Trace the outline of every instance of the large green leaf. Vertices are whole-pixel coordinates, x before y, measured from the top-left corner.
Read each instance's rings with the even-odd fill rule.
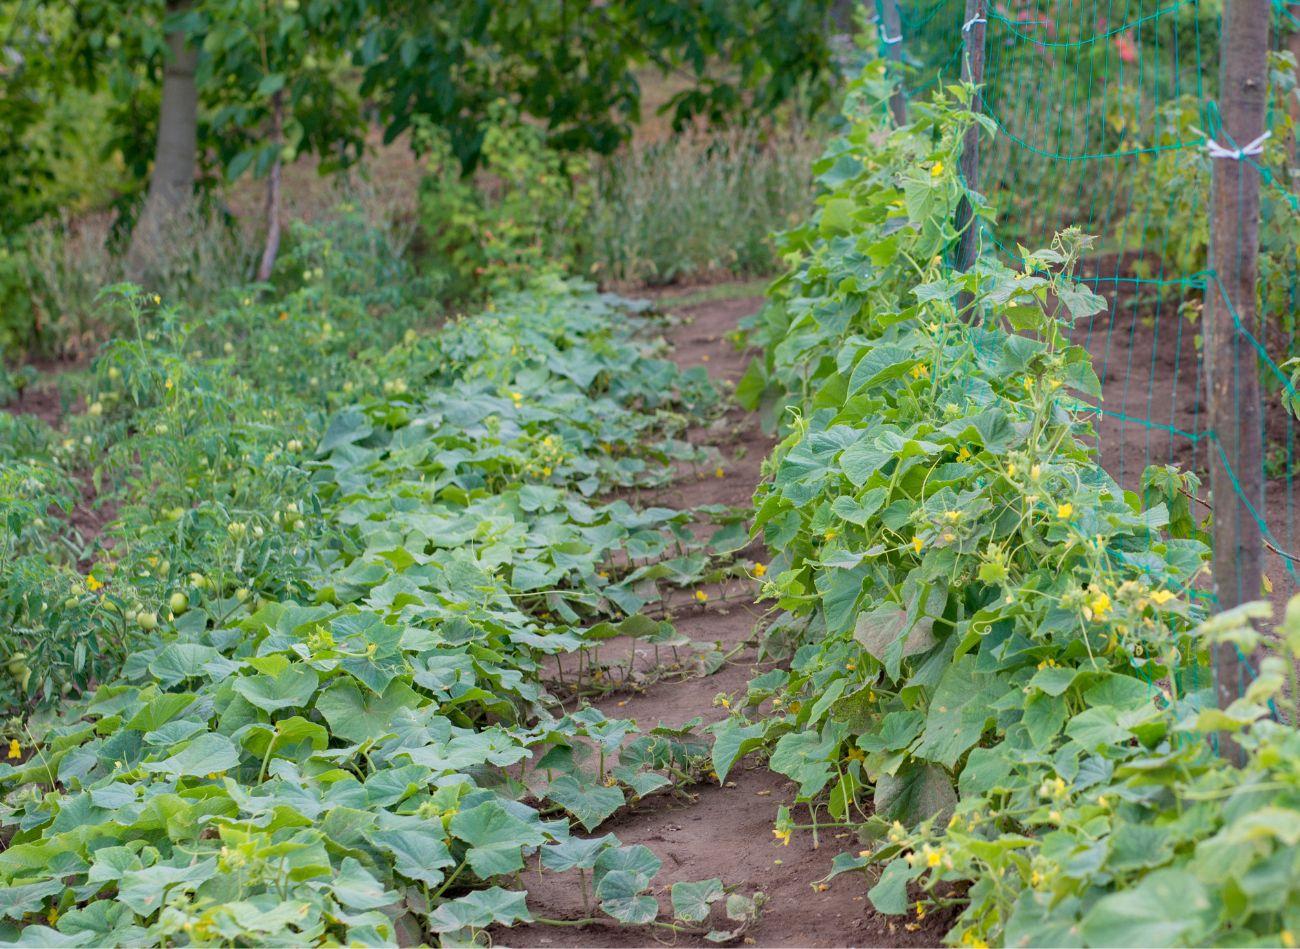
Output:
[[[944,673],[929,704],[925,730],[915,751],[916,755],[952,768],[964,752],[978,741],[992,716],[991,706],[1006,690],[995,675],[976,671],[977,663],[975,656],[965,655],[956,660]]]
[[[1042,693],[1034,695],[1026,702],[1023,720],[1034,747],[1040,750],[1047,750],[1059,735],[1068,715],[1068,705],[1062,696]]]
[[[1086,709],[1073,717],[1066,726],[1065,733],[1088,751],[1097,751],[1126,741],[1132,737],[1128,730],[1119,724],[1119,711],[1113,707],[1104,706]]]
[[[724,896],[724,890],[720,878],[694,882],[678,882],[671,885],[671,899],[674,915],[678,918],[690,923],[702,922],[708,915],[712,904]]]
[[[143,732],[152,732],[162,727],[194,703],[195,697],[192,693],[164,693],[153,698],[127,721],[123,727],[130,730],[137,730]]]
[[[590,832],[625,803],[623,790],[616,786],[606,786],[595,782],[581,783],[573,775],[563,775],[552,782],[547,791],[547,798],[559,804],[568,811]]]
[[[510,814],[497,801],[489,801],[457,814],[451,821],[450,830],[453,836],[469,845],[466,858],[470,866],[479,877],[485,880],[497,875],[512,873],[523,867],[522,850],[523,846],[537,846],[545,842],[545,837],[536,827]]]
[[[1155,870],[1131,887],[1108,895],[1097,901],[1083,917],[1081,931],[1083,943],[1091,946],[1120,947],[1145,947],[1198,944],[1212,906],[1203,884],[1192,874],[1180,869]]]
[[[266,711],[273,712],[289,707],[301,708],[307,706],[319,683],[319,675],[309,666],[300,663],[291,665],[274,675],[241,676],[236,678],[233,686],[237,692],[253,705]]]
[[[444,869],[456,865],[443,839],[441,828],[430,827],[412,827],[374,832],[369,835],[371,841],[391,854],[394,859],[394,869],[407,878],[421,882],[429,886],[436,886],[442,882]]]
[[[485,929],[493,924],[511,925],[517,922],[529,922],[532,918],[526,906],[526,893],[519,891],[509,891],[497,886],[474,891],[458,899],[442,903],[426,917],[429,927],[433,932],[442,933],[468,928]]]
[[[724,780],[737,761],[747,753],[761,745],[766,726],[761,721],[745,725],[741,719],[730,717],[723,720],[710,728],[715,738],[711,754],[712,766],[720,781]]]
[[[350,681],[338,680],[318,696],[315,707],[325,719],[336,737],[359,743],[369,740],[376,740],[393,731],[393,722],[398,711],[405,708],[417,708],[421,699],[410,687],[400,680],[393,681],[381,696],[362,691]]]
[[[549,870],[562,871],[581,868],[590,869],[594,866],[600,854],[606,849],[618,845],[617,839],[611,833],[597,838],[587,838],[571,837],[541,848],[542,865]]]
[[[628,847],[616,847],[603,850],[597,858],[594,877],[599,881],[607,872],[622,871],[634,874],[638,881],[637,890],[643,889],[649,885],[661,868],[661,861],[651,850],[643,845],[638,844]]]
[[[837,730],[832,727],[833,723],[828,723],[821,734],[815,731],[802,732],[790,732],[779,739],[774,749],[769,763],[772,770],[785,775],[800,784],[799,795],[804,799],[816,794],[830,782],[832,775],[830,760],[841,739]]]
[[[47,897],[59,893],[63,890],[63,883],[57,879],[12,886],[0,886],[0,917],[21,920],[25,915],[39,913]]]
[[[399,894],[389,890],[358,861],[352,857],[345,857],[331,883],[332,892],[339,901],[350,908],[361,910],[376,909],[393,904],[399,899]]]
[[[164,685],[170,687],[190,678],[200,678],[204,676],[204,668],[210,662],[218,658],[219,654],[213,647],[196,643],[172,643],[162,649],[149,667],[150,671]]]
[[[890,862],[885,868],[877,882],[867,893],[868,898],[878,912],[888,915],[904,915],[909,909],[907,888],[909,883],[923,871],[923,866],[912,867],[905,859],[899,858]]]
[[[898,775],[881,774],[877,782],[874,803],[876,813],[889,820],[898,820],[908,827],[939,814],[941,821],[957,804],[957,796],[946,772],[937,766],[921,763],[909,763]]]
[[[182,866],[159,864],[146,868],[128,871],[122,876],[117,889],[117,898],[139,915],[148,916],[159,910],[174,887],[189,891],[213,877],[217,872],[217,861],[213,859],[195,861]]]
[[[201,776],[234,768],[239,762],[239,750],[229,738],[217,733],[206,733],[199,736],[183,749],[175,754],[160,761],[145,762],[143,766],[145,770],[173,777]]]
[[[637,925],[649,923],[658,915],[659,907],[654,897],[641,892],[644,887],[639,874],[623,870],[611,870],[602,876],[595,888],[596,897],[601,901],[601,908],[611,916],[626,924]]]

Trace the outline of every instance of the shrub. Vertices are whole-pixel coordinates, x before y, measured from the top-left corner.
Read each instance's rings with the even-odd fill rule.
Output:
[[[491,111],[492,123],[484,137],[477,174],[465,177],[446,131],[429,125],[417,130],[415,147],[428,153],[428,172],[420,184],[419,219],[423,246],[435,272],[441,270],[452,274],[451,293],[458,297],[489,295],[524,288],[544,274],[572,272],[578,258],[590,193],[585,182],[586,159],[551,150],[541,129],[523,122],[512,108],[498,102]]]
[[[604,281],[657,284],[723,274],[762,275],[774,272],[780,264],[772,234],[790,225],[813,193],[808,168],[816,150],[812,139],[795,128],[764,135],[752,128],[725,132],[693,131],[658,142],[632,145],[597,164],[589,226],[588,270]]]

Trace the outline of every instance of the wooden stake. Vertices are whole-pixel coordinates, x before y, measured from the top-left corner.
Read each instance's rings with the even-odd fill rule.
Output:
[[[978,86],[982,83],[984,70],[987,0],[966,0],[965,26],[963,30],[963,45],[962,76],[963,82]],[[955,268],[960,272],[967,272],[975,265],[978,249],[978,224],[972,220],[973,211],[970,201],[963,196],[957,208],[955,223],[959,235]],[[964,134],[960,170],[968,190],[977,192],[979,185],[979,126],[973,124]],[[957,297],[958,314],[966,313],[967,320],[974,316],[969,312],[974,296],[968,291],[961,291]],[[979,98],[974,98],[971,104],[971,111],[979,111]]]
[[[1216,278],[1207,285],[1205,313],[1205,362],[1209,400],[1209,423],[1216,442],[1210,448],[1211,491],[1213,495],[1214,589],[1221,611],[1261,596],[1263,542],[1258,520],[1263,511],[1261,409],[1257,350],[1251,336],[1258,338],[1256,295],[1259,212],[1259,174],[1250,159],[1213,158],[1209,261]],[[1222,128],[1215,131],[1218,145],[1235,150],[1257,139],[1265,129],[1270,0],[1229,0],[1222,18],[1220,101]],[[1219,707],[1224,708],[1240,697],[1249,681],[1248,656],[1243,657],[1233,644],[1214,646],[1215,679]],[[1220,754],[1240,765],[1243,752],[1230,733],[1220,734]]]
[[[882,41],[897,40],[893,42],[885,42],[886,59],[891,63],[891,69],[900,83],[890,99],[890,107],[896,122],[900,126],[907,123],[906,96],[902,83],[902,73],[900,68],[903,50],[901,21],[898,4],[898,0],[882,0],[880,31]]]

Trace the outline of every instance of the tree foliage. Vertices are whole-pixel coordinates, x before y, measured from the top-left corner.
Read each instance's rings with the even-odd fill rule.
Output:
[[[188,4],[149,0],[125,5],[111,0],[77,0],[64,6],[0,0],[0,119],[12,133],[0,148],[5,226],[19,225],[51,210],[39,203],[53,163],[24,137],[62,90],[79,83],[111,101],[108,149],[119,154],[131,184],[120,191],[124,208],[139,199],[153,160],[160,92],[168,63],[166,35],[181,29],[199,49],[198,187],[269,172],[274,162],[313,152],[326,174],[358,161],[369,122],[380,121],[390,142],[420,119],[446,129],[462,167],[472,168],[479,158],[493,103],[502,99],[543,124],[549,144],[562,149],[610,152],[626,139],[642,111],[638,69],[649,66],[689,81],[666,105],[678,127],[697,117],[746,121],[770,112],[798,92],[815,104],[828,96],[832,71],[825,30],[830,0],[719,0],[707,3],[613,0],[605,5],[542,0],[508,4],[454,0],[193,0]],[[274,101],[283,109],[283,140],[268,134]]]
[[[457,155],[468,167],[477,160],[491,103],[503,96],[514,101],[521,112],[545,121],[553,145],[608,153],[626,138],[640,116],[641,90],[635,68],[648,64],[689,79],[691,84],[666,104],[678,126],[699,115],[718,122],[768,113],[805,86],[815,102],[827,98],[831,68],[825,29],[828,0],[793,0],[787,3],[726,0],[710,3],[664,3],[653,0],[618,0],[602,5],[543,0],[514,4],[448,2],[396,4],[359,0],[353,10],[361,30],[353,62],[364,70],[363,92],[381,101],[389,140],[403,133],[417,115],[426,117],[449,129]]]

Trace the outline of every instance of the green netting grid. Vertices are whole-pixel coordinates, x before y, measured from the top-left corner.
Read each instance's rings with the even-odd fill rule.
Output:
[[[1206,92],[1200,53],[1202,40],[1200,18],[1194,17],[1195,96],[1202,109],[1203,124],[1212,131],[1208,134],[1194,128],[1195,136],[1151,146],[1101,150],[1068,151],[1037,147],[1023,135],[1017,135],[1009,126],[1009,122],[981,90],[980,99],[984,112],[992,118],[1002,138],[1044,158],[1071,162],[1108,159],[1115,161],[1178,151],[1197,157],[1214,141],[1230,150],[1242,148],[1227,135],[1218,119],[1217,104]],[[1245,325],[1218,273],[1206,267],[1184,276],[1165,275],[1165,252],[1170,248],[1170,230],[1167,226],[1162,237],[1160,272],[1157,277],[1121,275],[1118,259],[1114,275],[1082,276],[1082,281],[1098,287],[1105,285],[1117,288],[1123,284],[1131,289],[1156,288],[1157,294],[1156,320],[1164,309],[1163,291],[1167,288],[1178,290],[1181,297],[1176,313],[1180,313],[1192,290],[1203,296],[1212,292],[1208,286],[1213,283],[1237,331],[1255,352],[1267,373],[1295,404],[1295,388],[1251,327]],[[1190,428],[1164,424],[1153,419],[1098,407],[1098,413],[1144,426],[1150,431],[1161,431],[1186,440],[1193,445],[1206,441],[1220,459],[1236,494],[1272,549],[1281,555],[1285,571],[1297,581],[1295,562],[1282,551],[1267,521],[1267,511],[1247,497],[1216,432],[1196,424]],[[1108,27],[1090,36],[1066,42],[1046,41],[1023,32],[1009,16],[998,10],[987,12],[989,26],[996,23],[1007,28],[1004,33],[1029,42],[1040,48],[1065,49],[1095,48],[1100,42],[1116,39],[1146,24],[1158,24],[1162,17],[1186,9],[1200,10],[1198,0],[1180,0],[1113,27]],[[1300,210],[1300,203],[1272,173],[1268,167],[1247,154],[1231,156],[1258,172],[1261,184],[1273,192],[1291,210]],[[942,80],[955,61],[961,61],[964,45],[958,35],[954,49],[945,56],[940,66],[922,70],[930,75],[922,85],[909,87],[908,92],[914,95]],[[991,229],[981,222],[979,226],[981,244],[985,241],[1009,259],[1024,264],[1024,256],[1008,248]],[[904,27],[902,38],[907,39],[909,22],[914,29],[933,22],[948,7],[941,3],[930,6],[919,18],[899,17]],[[1286,455],[1286,489],[1289,502],[1291,498],[1294,451],[1291,436],[1292,418],[1284,413],[1287,422]],[[1147,62],[1140,58],[1137,64],[1139,76],[1135,112],[1142,115],[1142,75]],[[1273,8],[1290,22],[1300,25],[1300,20],[1279,0],[1271,0]],[[1182,89],[1179,73],[1178,39],[1175,31],[1173,69],[1175,91]],[[1194,372],[1196,391],[1195,409],[1199,413],[1201,375],[1198,357]],[[1287,535],[1294,536],[1294,505],[1288,502],[1286,510]],[[1105,210],[1104,223],[1109,225],[1118,195],[1112,190],[1110,205]],[[1147,387],[1148,405],[1154,401],[1154,372]],[[1105,329],[1108,335],[1114,332],[1116,305],[1110,307],[1111,325]],[[1132,308],[1135,328],[1141,302],[1135,297]],[[1133,367],[1132,350],[1130,346],[1128,370],[1125,375],[1126,388]],[[1145,213],[1148,222],[1155,212],[1153,202],[1148,202]],[[1261,325],[1269,315],[1266,305],[1260,311]],[[1131,222],[1121,215],[1120,228],[1127,229]],[[990,65],[996,71],[996,63],[986,64],[985,81],[987,85]],[[1185,320],[1179,319],[1177,325],[1180,341]],[[1269,491],[1269,477],[1263,477],[1263,492]],[[1089,204],[1089,222],[1096,210],[1095,203]],[[1182,345],[1175,345],[1175,353],[1181,354]],[[1215,600],[1214,593],[1207,593],[1205,598]],[[1175,365],[1175,384],[1180,375]],[[1089,74],[1089,96],[1093,77]],[[1152,365],[1157,355],[1153,346]],[[1039,118],[1036,101],[1035,123]],[[1296,297],[1293,281],[1291,297]],[[1269,109],[1275,106],[1270,96]]]

